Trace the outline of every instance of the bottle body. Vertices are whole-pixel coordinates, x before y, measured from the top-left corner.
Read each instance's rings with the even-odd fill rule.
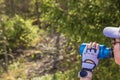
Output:
[[[111,48],[108,48],[104,45],[100,45],[100,49],[98,54],[98,58],[103,58],[101,59],[113,57],[113,52]],[[79,48],[80,51],[81,56],[85,48],[88,43],[83,43],[80,45],[80,50]]]

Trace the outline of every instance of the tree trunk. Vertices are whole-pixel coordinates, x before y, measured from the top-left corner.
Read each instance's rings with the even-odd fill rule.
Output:
[[[39,5],[39,4],[38,0],[36,0],[35,5],[35,11],[37,20],[37,24],[40,29],[41,29],[40,22],[39,18],[40,18]]]

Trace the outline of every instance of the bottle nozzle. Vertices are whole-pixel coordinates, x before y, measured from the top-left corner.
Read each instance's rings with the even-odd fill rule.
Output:
[[[110,58],[113,58],[114,57],[113,48],[111,48],[109,55]]]

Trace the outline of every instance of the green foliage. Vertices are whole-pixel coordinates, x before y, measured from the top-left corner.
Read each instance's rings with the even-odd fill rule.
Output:
[[[103,80],[109,79],[114,80],[119,80],[120,78],[119,73],[120,75],[119,70],[120,70],[119,65],[115,64],[114,59],[103,59],[105,60],[100,60],[99,65],[95,70],[94,73],[96,75],[93,75],[93,80],[95,79],[100,80],[98,79]],[[104,77],[103,78],[103,76],[104,76]]]
[[[105,44],[110,47],[110,39],[106,38],[105,37],[102,32],[105,27],[108,26],[119,26],[120,24],[120,0],[105,0],[107,1],[101,0],[38,0],[39,6],[40,18],[41,26],[44,27],[49,24],[48,29],[45,30],[51,30],[53,26],[55,28],[57,32],[59,32],[63,33],[66,37],[70,39],[70,43],[68,44],[72,44],[74,49],[72,49],[75,55],[76,54],[77,54],[76,50],[82,42],[86,42],[95,41],[101,44]],[[7,1],[11,2],[12,0],[6,0],[4,1],[5,4],[1,6],[0,9],[4,9],[5,8],[5,10],[1,10],[2,12],[0,13],[6,12],[6,15],[12,15],[19,14],[19,15],[12,18],[8,18],[3,20],[4,21],[0,24],[4,24],[5,26],[7,41],[9,47],[14,48],[21,45],[24,46],[28,46],[28,44],[31,45],[31,41],[33,41],[38,35],[38,30],[36,27],[32,27],[31,22],[31,20],[23,20],[23,18],[19,17],[19,16],[23,16],[25,19],[27,15],[28,17],[29,15],[29,19],[34,19],[36,18],[35,9],[36,4],[36,0],[27,1],[29,0],[22,1],[21,5],[21,1],[17,0],[12,1],[17,4],[10,3],[12,4],[7,4],[8,2]],[[93,78],[93,80],[116,80],[120,78],[119,75],[120,73],[116,73],[120,70],[118,66],[114,63],[113,59],[108,59],[106,60],[100,60],[100,65],[96,68],[95,73],[96,73]],[[79,71],[72,69],[69,67],[71,70],[67,73],[75,71],[74,73],[68,74],[62,74],[59,72],[54,75],[56,75],[62,77],[59,79],[68,80],[66,79],[72,80],[72,78],[67,78],[72,76],[74,78],[73,80],[76,80],[77,75],[73,75]],[[28,6],[26,6],[26,5],[28,1]],[[63,63],[67,65],[69,64],[67,63]],[[9,7],[4,7],[4,5],[7,6]],[[77,64],[74,65],[79,67]],[[107,75],[105,76],[103,78],[103,75]],[[2,4],[4,3],[2,2],[0,2]],[[46,79],[48,78],[43,78]]]
[[[102,32],[105,27],[110,26],[119,26],[120,17],[119,8],[120,8],[119,4],[119,0],[106,0],[108,1],[100,0],[101,1],[97,0],[65,0],[67,1],[61,0],[57,0],[56,2],[53,0],[49,1],[47,0],[42,3],[41,4],[42,7],[40,8],[41,10],[41,19],[43,22],[50,23],[52,27],[53,26],[57,28],[57,31],[61,32],[67,37],[68,37],[75,47],[77,43],[78,47],[80,44],[80,43],[85,42],[95,41],[101,44],[105,44],[108,46],[110,46],[110,39],[105,38],[105,37]],[[103,60],[102,62],[96,71],[95,77],[93,79],[101,80],[112,79],[114,80],[114,68],[117,68],[118,70],[120,69],[116,67],[118,66],[114,64],[114,61],[110,60]],[[119,73],[116,72],[115,77],[116,75],[116,79],[119,79]],[[108,66],[108,61],[113,63],[110,64],[113,66]],[[104,73],[105,77],[102,77]],[[108,73],[109,69],[111,71]],[[77,49],[76,47],[74,50]],[[101,68],[101,72],[100,70]]]
[[[25,70],[28,68],[25,66],[24,65],[26,64],[23,64],[18,61],[14,62],[14,63],[9,65],[8,70],[8,72],[7,73],[3,73],[0,78],[0,80],[20,80],[18,79],[26,80],[27,78],[25,72],[26,74]]]
[[[77,77],[73,77],[78,75],[79,74],[75,73],[77,71],[73,70],[68,70],[70,71],[66,71],[65,73],[59,72],[54,73],[56,74],[50,75],[46,75],[40,78],[38,77],[32,79],[34,80],[79,80],[79,78]]]
[[[22,46],[20,47],[30,46],[32,41],[36,40],[38,37],[39,33],[38,32],[38,28],[34,26],[31,25],[31,21],[29,20],[25,20],[18,16],[13,17],[15,18],[11,18],[7,19],[9,18],[6,19],[5,17],[2,23],[4,24],[5,28],[5,34],[7,39],[8,47],[13,48],[19,47]]]
[[[103,28],[107,26],[118,26],[119,24],[119,20],[118,16],[120,15],[117,11],[118,11],[118,6],[115,6],[117,4],[117,1],[113,1],[109,0],[105,2],[102,0],[103,1],[93,0],[95,1],[89,0],[80,1],[82,0],[71,1],[73,0],[70,1],[66,0],[68,1],[59,0],[55,2],[54,0],[49,1],[47,0],[42,3],[41,4],[42,7],[40,8],[41,12],[41,20],[47,23],[49,23],[53,26],[57,28],[57,30],[63,33],[68,37],[74,42],[85,42],[96,41],[102,43],[106,40],[105,39],[102,33]],[[114,6],[113,8],[112,5],[114,5]]]

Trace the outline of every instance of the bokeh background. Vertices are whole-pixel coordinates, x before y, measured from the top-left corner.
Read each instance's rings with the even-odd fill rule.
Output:
[[[97,43],[106,45],[107,47],[111,47],[111,40],[103,35],[103,29],[108,26],[119,27],[120,23],[120,0],[0,0],[0,80],[79,80],[78,73],[81,68],[81,57],[79,51],[79,47],[81,43],[85,42],[87,43],[93,41],[97,42]],[[107,58],[105,59],[100,59],[99,64],[94,71],[93,80],[120,80],[120,67],[115,63],[113,58]]]

